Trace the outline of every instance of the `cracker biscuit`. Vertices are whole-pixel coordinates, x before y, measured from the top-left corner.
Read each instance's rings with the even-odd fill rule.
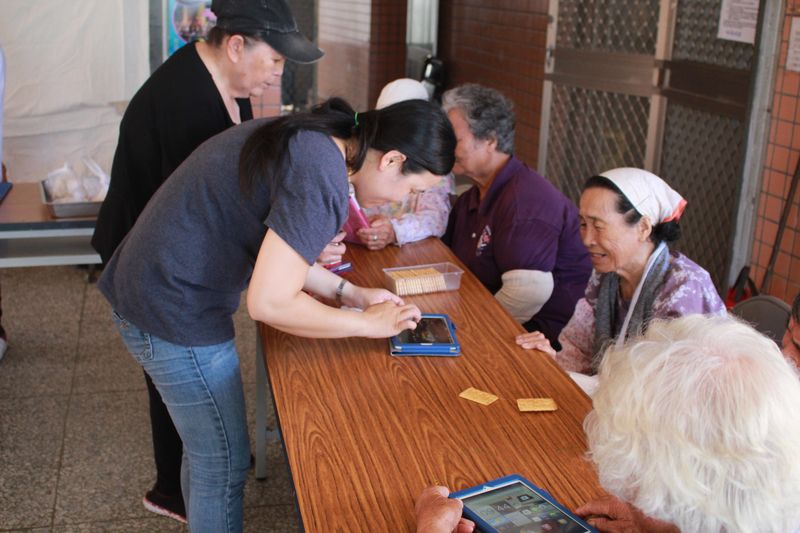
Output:
[[[498,399],[498,397],[490,393],[483,391],[471,387],[466,389],[459,394],[459,397],[478,403],[482,405],[489,405]]]
[[[517,404],[519,411],[524,412],[553,411],[557,410],[556,402],[551,398],[525,398],[523,399],[517,399]]]

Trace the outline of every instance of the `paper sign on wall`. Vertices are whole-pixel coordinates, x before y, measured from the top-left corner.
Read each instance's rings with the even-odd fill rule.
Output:
[[[758,14],[758,0],[722,0],[717,38],[722,39],[746,43],[754,44]]]
[[[790,34],[786,64],[786,70],[791,71],[800,72],[800,17],[792,17],[792,20]]]

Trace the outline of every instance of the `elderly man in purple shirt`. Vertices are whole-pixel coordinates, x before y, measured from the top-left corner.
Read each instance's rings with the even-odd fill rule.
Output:
[[[455,174],[467,176],[475,185],[458,199],[450,215],[447,230],[442,239],[493,294],[510,314],[529,331],[540,331],[553,343],[557,343],[558,335],[571,316],[578,300],[582,297],[592,268],[587,251],[580,239],[578,214],[576,206],[550,183],[513,156],[514,116],[511,101],[497,91],[474,84],[465,84],[443,94],[443,105],[452,123],[457,139]]]

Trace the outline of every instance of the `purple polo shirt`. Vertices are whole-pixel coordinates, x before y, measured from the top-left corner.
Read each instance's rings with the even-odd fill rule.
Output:
[[[558,335],[571,316],[578,300],[583,296],[592,268],[588,253],[580,238],[578,212],[574,204],[548,181],[512,156],[496,177],[482,202],[478,187],[474,186],[459,197],[451,212],[446,232],[442,239],[460,259],[492,293],[496,293],[502,286],[501,274],[510,270],[521,269],[551,272],[554,279],[553,293],[543,307],[525,326],[529,331],[538,330],[545,334],[552,342],[557,341]]]

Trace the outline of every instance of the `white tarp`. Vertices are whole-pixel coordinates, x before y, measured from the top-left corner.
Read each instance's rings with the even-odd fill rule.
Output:
[[[0,42],[6,54],[6,80],[4,136],[4,158],[10,178],[15,181],[36,181],[44,178],[47,172],[81,156],[93,157],[108,173],[116,142],[120,115],[114,103],[128,100],[148,76],[148,0],[1,0],[0,5]]]

